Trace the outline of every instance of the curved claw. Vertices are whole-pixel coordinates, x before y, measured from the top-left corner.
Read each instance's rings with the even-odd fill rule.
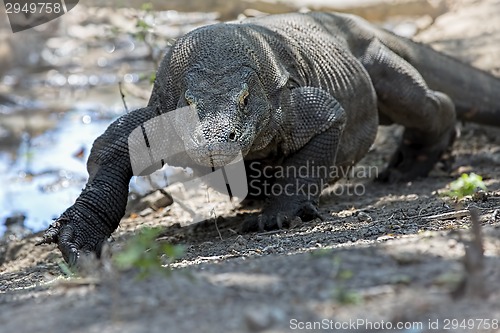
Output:
[[[75,266],[78,260],[79,256],[79,251],[74,241],[74,227],[70,224],[66,224],[60,231],[59,236],[58,247],[62,254],[65,261],[71,266]]]
[[[308,201],[302,206],[300,211],[298,215],[302,220],[306,221],[310,221],[315,219],[319,219],[324,222],[324,218],[319,211],[316,205],[315,206],[312,202]]]
[[[63,256],[64,260],[71,266],[77,265],[82,253],[88,253],[95,252],[99,258],[103,244],[109,235],[106,232],[95,227],[90,228],[90,225],[80,220],[65,215],[59,218],[50,225],[42,236],[42,240],[36,243],[36,245],[56,243]]]
[[[256,216],[250,217],[244,220],[240,228],[243,233],[257,231],[266,231],[289,228],[294,217],[298,217],[304,221],[310,221],[317,218],[323,221],[324,219],[314,203],[310,201],[306,201],[300,204],[296,204],[289,206],[284,210],[277,213],[273,212],[264,212]]]
[[[77,247],[74,243],[74,233],[73,226],[69,223],[69,219],[61,217],[53,222],[47,229],[42,236],[42,240],[34,244],[37,245],[57,243],[58,247],[62,254],[65,261],[71,266],[75,266],[78,260],[79,256],[79,251]]]
[[[34,244],[36,245],[36,246],[44,244],[48,244],[57,243],[58,241],[60,231],[64,224],[68,222],[68,220],[63,218],[56,219],[47,229],[42,236],[42,240]]]

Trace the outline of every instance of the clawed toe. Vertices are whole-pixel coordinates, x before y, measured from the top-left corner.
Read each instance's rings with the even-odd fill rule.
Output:
[[[61,227],[62,226],[60,221],[56,220],[49,226],[42,236],[42,240],[41,240],[35,244],[36,246],[44,244],[48,244],[57,243],[58,237]]]
[[[270,212],[264,212],[256,216],[252,216],[244,220],[240,229],[244,233],[248,232],[277,230],[279,229],[290,228],[294,220],[298,219],[301,221],[310,221],[315,219],[319,219],[323,220],[323,218],[315,205],[311,201],[307,201],[299,205],[297,205],[284,211],[280,211],[276,213],[272,211]]]
[[[311,202],[306,202],[302,207],[298,215],[303,221],[310,221],[316,219],[320,219],[321,221],[325,220],[321,214],[318,209],[316,205],[315,205]]]
[[[77,265],[81,255],[94,253],[99,258],[102,246],[109,235],[106,232],[95,227],[90,228],[89,224],[87,224],[80,220],[70,217],[67,215],[63,215],[52,223],[43,234],[42,239],[35,245],[49,244],[56,243],[63,256],[64,260],[72,267]]]
[[[243,233],[260,231],[259,232],[282,229],[290,227],[290,219],[286,215],[282,213],[278,213],[276,216],[272,216],[265,214],[260,214],[257,216],[252,216],[244,220],[242,225],[240,229]]]

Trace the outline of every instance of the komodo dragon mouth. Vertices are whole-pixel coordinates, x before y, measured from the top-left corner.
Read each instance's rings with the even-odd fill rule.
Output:
[[[240,145],[236,143],[223,143],[211,144],[207,143],[196,147],[185,147],[188,154],[193,160],[196,163],[203,166],[214,167],[222,167],[231,163],[238,159],[241,155],[242,151]]]

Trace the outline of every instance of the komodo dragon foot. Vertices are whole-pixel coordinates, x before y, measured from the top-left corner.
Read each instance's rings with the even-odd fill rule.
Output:
[[[391,159],[387,168],[378,176],[377,181],[390,183],[401,182],[407,182],[420,177],[425,177],[433,169],[434,165],[446,155],[451,152],[451,147],[456,137],[456,132],[455,128],[451,128],[442,136],[440,140],[431,144],[423,144],[416,140],[412,132],[406,132],[401,143]]]
[[[312,201],[302,197],[296,196],[297,197],[274,198],[261,214],[245,219],[241,227],[241,232],[267,231],[285,228],[289,228],[292,220],[298,216],[303,221],[309,221],[319,218],[317,219],[324,220],[318,209],[317,204]]]
[[[66,262],[71,266],[77,265],[79,259],[82,254],[84,255],[94,253],[100,258],[102,247],[112,232],[106,229],[100,224],[78,223],[75,221],[82,221],[84,217],[71,207],[60,217],[52,223],[44,233],[41,240],[36,245],[56,243]]]

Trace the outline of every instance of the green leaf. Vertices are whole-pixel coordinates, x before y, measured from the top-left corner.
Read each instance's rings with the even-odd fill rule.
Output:
[[[184,253],[184,248],[179,245],[174,245],[156,240],[161,233],[161,229],[157,228],[143,228],[139,233],[128,241],[123,250],[114,256],[114,261],[118,268],[123,269],[128,269],[135,268],[139,270],[138,278],[143,278],[155,272],[167,272],[162,265],[162,256],[166,256],[169,263],[181,257]]]
[[[479,190],[487,190],[487,189],[483,181],[481,176],[474,173],[467,174],[463,173],[458,179],[452,182],[448,186],[450,189],[443,194],[447,196],[462,198],[462,197],[473,194]]]

